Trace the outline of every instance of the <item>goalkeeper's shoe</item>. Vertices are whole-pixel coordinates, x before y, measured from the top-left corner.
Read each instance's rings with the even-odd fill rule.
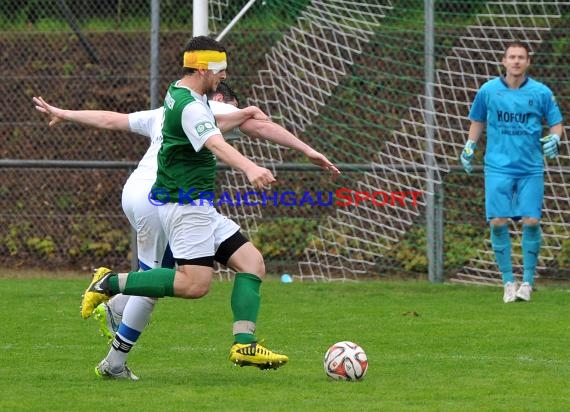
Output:
[[[523,282],[516,292],[516,300],[529,301],[531,300],[532,288],[532,286],[527,282]]]
[[[510,303],[515,302],[516,298],[516,284],[513,282],[507,282],[504,286],[504,292],[503,299],[504,303]]]
[[[272,352],[257,342],[246,344],[234,343],[232,347],[231,347],[229,359],[236,365],[242,366],[255,366],[262,370],[269,369],[276,369],[282,366],[288,362],[288,357],[284,355]]]
[[[106,302],[105,302],[98,305],[93,312],[94,317],[99,323],[99,330],[103,336],[107,339],[109,344],[111,343],[117,330],[121,321],[121,316],[113,312],[112,307]]]
[[[108,301],[111,296],[107,287],[108,279],[110,276],[116,274],[107,268],[101,267],[94,271],[92,280],[90,284],[83,294],[81,304],[80,306],[82,319],[86,319],[91,316],[96,307],[101,303]]]
[[[112,372],[110,366],[109,362],[104,359],[95,367],[95,373],[97,377],[107,379],[126,379],[136,381],[140,379],[130,370],[126,364],[122,370],[118,372]]]

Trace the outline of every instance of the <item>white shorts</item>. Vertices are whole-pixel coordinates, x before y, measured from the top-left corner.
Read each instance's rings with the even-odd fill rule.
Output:
[[[214,256],[220,244],[240,230],[239,226],[233,221],[222,215],[212,205],[180,205],[176,203],[168,203],[157,208],[160,220],[167,235],[174,259],[191,259]]]
[[[156,268],[162,266],[165,253],[168,243],[168,239],[161,225],[158,215],[158,207],[152,204],[148,199],[148,195],[154,183],[154,180],[135,178],[130,177],[124,185],[122,193],[122,208],[130,223],[137,233],[137,250],[139,262],[141,269]],[[171,267],[172,263],[165,265]]]

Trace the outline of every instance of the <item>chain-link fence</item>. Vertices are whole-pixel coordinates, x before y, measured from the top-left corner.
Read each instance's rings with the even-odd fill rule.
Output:
[[[312,278],[383,274],[422,277],[427,273],[426,201],[430,194],[425,182],[426,115],[425,94],[426,17],[423,0],[293,1],[266,0],[257,2],[222,40],[229,51],[228,83],[237,91],[243,104],[257,104],[276,120],[337,162],[378,166],[368,171],[346,170],[339,182],[331,182],[319,172],[279,171],[279,192],[334,192],[341,187],[365,191],[421,191],[426,194],[414,207],[330,206],[224,208],[241,224],[267,257],[270,272],[289,270]],[[41,95],[49,102],[64,108],[101,109],[130,112],[150,107],[150,1],[135,0],[38,0],[22,1],[6,0],[0,4],[0,33],[2,110],[0,114],[0,156],[4,159],[86,160],[136,162],[148,147],[145,139],[133,134],[104,132],[68,124],[49,130],[44,118],[32,108],[32,96]],[[506,2],[452,1],[435,3],[433,36],[436,173],[431,178],[444,193],[443,212],[445,272],[450,279],[461,274],[496,277],[484,220],[482,175],[467,177],[454,168],[468,129],[467,108],[479,84],[500,72],[500,58],[505,42],[516,37],[528,41],[534,53],[530,74],[549,85],[557,95],[563,113],[570,113],[570,80],[566,69],[570,62],[570,1]],[[85,269],[103,264],[125,270],[131,263],[130,229],[120,207],[121,188],[130,169],[33,168],[0,168],[0,261],[4,267]],[[567,277],[570,260],[567,169],[569,161],[566,143],[560,160],[551,163],[547,181],[544,224],[545,244],[540,270],[543,276]],[[160,1],[159,78],[160,91],[179,76],[180,52],[192,33],[192,0]],[[250,157],[265,164],[305,162],[299,155],[246,139],[237,146]],[[214,36],[228,24],[247,1],[210,1],[210,27]],[[241,176],[221,170],[219,178],[221,190],[241,190],[245,185]]]

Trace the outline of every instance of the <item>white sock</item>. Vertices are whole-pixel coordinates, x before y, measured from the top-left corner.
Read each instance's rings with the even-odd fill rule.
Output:
[[[111,371],[117,373],[123,370],[129,352],[136,342],[149,321],[157,299],[147,297],[131,296],[124,308],[122,322],[109,350],[106,360],[109,362]]]
[[[107,303],[113,313],[117,315],[122,316],[126,305],[128,301],[131,296],[128,295],[118,294],[112,297]]]
[[[157,300],[156,298],[137,296],[131,296],[124,309],[122,322],[127,326],[141,333],[148,323]]]

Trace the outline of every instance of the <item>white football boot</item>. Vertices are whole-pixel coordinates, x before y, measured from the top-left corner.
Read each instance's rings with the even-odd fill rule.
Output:
[[[504,292],[503,299],[504,303],[510,303],[515,301],[516,299],[516,284],[513,282],[507,282],[504,286]]]
[[[527,282],[523,282],[516,292],[516,300],[520,300],[525,301],[527,302],[531,300],[532,288],[532,286]]]

